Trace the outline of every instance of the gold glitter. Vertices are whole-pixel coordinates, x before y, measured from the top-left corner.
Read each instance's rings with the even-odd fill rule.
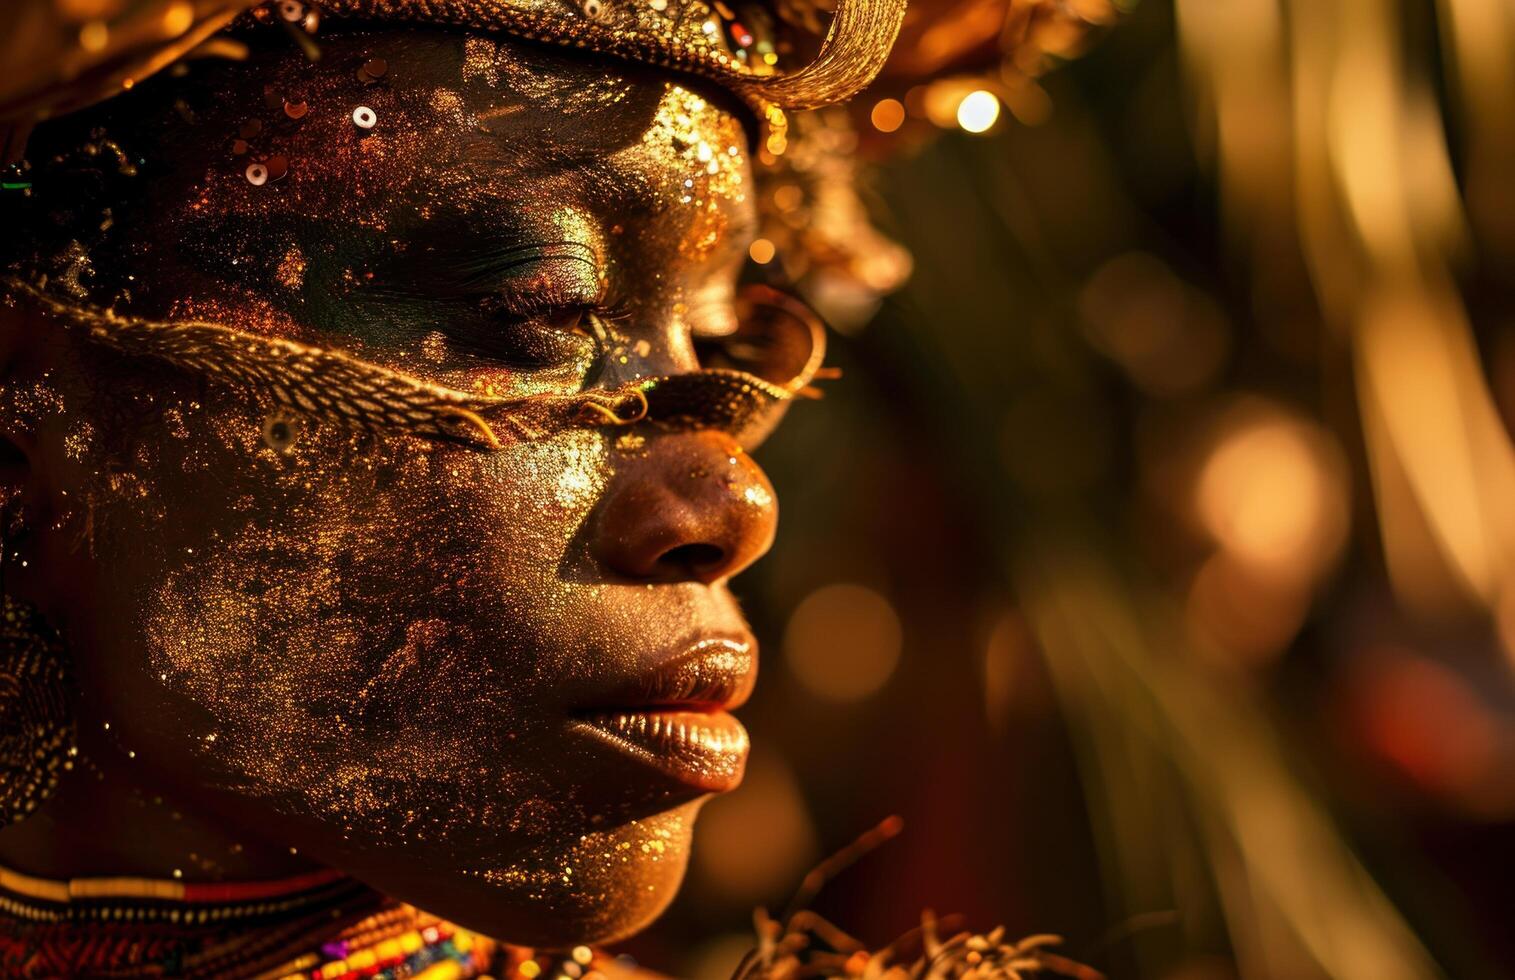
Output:
[[[694,207],[692,220],[680,246],[685,255],[695,261],[706,261],[729,235],[729,213],[732,206],[745,204],[742,175],[749,165],[743,153],[715,153],[709,136],[714,132],[717,145],[735,146],[736,133],[724,131],[724,126],[734,123],[702,97],[678,85],[667,83],[656,113],[655,124],[643,134],[643,151],[674,164],[683,174],[677,203]]]
[[[678,446],[676,472],[727,471],[727,456],[690,461],[691,448],[731,433],[675,440],[672,420],[626,428],[565,427],[482,454],[311,413],[292,442],[264,426],[287,384],[203,384],[199,375],[102,344],[73,346],[78,362],[50,380],[6,385],[0,405],[7,418],[49,417],[48,432],[69,433],[68,499],[81,501],[69,530],[101,569],[92,611],[111,629],[89,639],[91,662],[112,665],[89,681],[90,731],[105,717],[137,755],[133,766],[192,814],[208,794],[240,801],[228,836],[277,827],[277,843],[330,866],[379,868],[372,883],[428,905],[516,939],[559,948],[626,935],[660,912],[679,886],[698,799],[570,729],[577,700],[712,632],[740,632],[741,616],[724,584],[618,578],[591,552],[603,506],[626,475]],[[316,67],[297,54],[228,70],[224,89],[209,84],[200,115],[210,164],[193,157],[171,175],[151,174],[161,211],[104,233],[123,275],[161,276],[189,254],[206,274],[138,290],[114,324],[201,322],[232,327],[216,350],[327,351],[378,384],[400,375],[457,393],[565,397],[631,388],[715,430],[736,416],[707,414],[763,387],[725,374],[704,394],[641,382],[697,367],[685,323],[711,305],[732,308],[752,213],[744,132],[738,118],[688,89],[519,44],[420,34],[331,35]],[[476,318],[430,263],[453,250],[469,262],[520,247],[537,257],[483,275],[489,290],[570,305],[625,307],[573,324],[557,310]],[[254,188],[242,173],[251,158],[227,154],[250,78],[275,87],[287,179]],[[501,355],[520,334],[549,336],[602,327],[605,352],[542,365]],[[116,299],[97,288],[81,249],[69,299],[104,310]],[[382,56],[390,65],[383,84],[358,86],[354,66]],[[381,122],[361,138],[349,117],[359,93]],[[736,512],[763,505],[738,483],[721,500]],[[282,100],[295,94],[312,109],[286,132]],[[584,259],[541,258],[544,244],[567,241]],[[504,104],[518,109],[474,125]]]
[[[482,81],[492,87],[499,84],[499,76],[495,61],[496,57],[496,46],[492,40],[484,37],[470,36],[464,41],[463,78],[465,82]]]
[[[276,270],[275,277],[278,282],[288,290],[298,290],[303,286],[306,261],[302,252],[297,246],[291,246],[285,252]]]
[[[95,428],[90,422],[83,420],[77,420],[69,428],[64,440],[64,450],[67,457],[77,462],[84,460],[89,453],[95,433]]]
[[[421,340],[421,352],[423,357],[434,364],[444,361],[448,353],[448,343],[446,335],[439,331],[430,331]]]

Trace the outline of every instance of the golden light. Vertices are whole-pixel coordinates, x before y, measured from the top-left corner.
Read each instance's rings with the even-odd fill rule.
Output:
[[[873,125],[879,132],[890,133],[897,131],[903,123],[905,118],[905,107],[898,99],[886,98],[875,104],[869,116]]]
[[[1195,504],[1200,523],[1229,556],[1255,573],[1303,585],[1316,576],[1339,551],[1345,536],[1348,516],[1343,462],[1330,438],[1310,424],[1274,410],[1265,410],[1237,420],[1219,439],[1203,465],[1196,487]]]
[[[194,24],[194,6],[188,2],[177,2],[169,6],[162,15],[163,28],[166,33],[172,36],[177,36],[188,30]]]
[[[79,32],[79,43],[84,50],[93,53],[103,51],[109,43],[109,30],[106,24],[100,21],[90,21],[82,26]]]
[[[749,257],[758,264],[767,264],[772,261],[776,253],[776,248],[773,242],[765,238],[756,238],[749,247]]]
[[[1256,667],[1269,661],[1287,648],[1305,621],[1316,585],[1334,566],[1346,540],[1350,511],[1346,462],[1332,437],[1317,425],[1266,401],[1243,401],[1223,417],[1196,474],[1192,499],[1196,521],[1216,547],[1196,570],[1186,591],[1185,618],[1196,651],[1218,663]]]
[[[993,93],[981,89],[970,92],[959,102],[956,112],[956,119],[959,127],[970,133],[977,134],[986,132],[994,126],[1000,114],[1000,102]]]
[[[964,98],[972,89],[961,80],[946,79],[934,81],[911,90],[906,96],[907,106],[911,112],[923,115],[934,125],[940,128],[951,128],[957,124],[957,111]]]
[[[849,703],[874,695],[887,682],[899,662],[903,633],[897,616],[888,601],[873,590],[855,584],[835,584],[818,589],[803,600],[791,616],[784,636],[784,655],[792,674],[807,691],[824,699]]]

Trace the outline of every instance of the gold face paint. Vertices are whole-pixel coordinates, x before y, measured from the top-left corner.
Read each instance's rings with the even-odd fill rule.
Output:
[[[737,435],[758,430],[769,432],[788,401],[809,389],[824,356],[824,334],[818,320],[795,300],[764,290],[749,290],[741,308],[753,318],[742,321],[733,335],[706,343],[740,350],[756,373],[733,368],[712,368],[629,383],[612,392],[593,391],[511,398],[458,391],[338,352],[202,321],[156,322],[68,303],[14,279],[6,284],[13,294],[28,297],[48,313],[88,330],[90,339],[123,353],[154,358],[190,374],[252,389],[270,397],[277,405],[310,419],[463,444],[476,449],[500,449],[502,427],[511,439],[539,439],[571,427],[624,426],[650,419],[666,427],[719,428]],[[270,415],[265,427],[265,441],[281,442],[278,417]]]
[[[640,578],[608,566],[595,544],[622,531],[600,521],[613,491],[640,471],[728,520],[772,521],[772,495],[745,452],[818,374],[822,341],[812,317],[777,295],[736,290],[752,220],[744,130],[717,101],[642,69],[592,64],[522,45],[421,31],[329,37],[320,66],[283,56],[211,68],[188,91],[196,121],[150,139],[111,134],[141,163],[109,224],[49,267],[46,295],[24,295],[13,313],[42,309],[28,326],[82,338],[46,380],[47,398],[5,390],[0,409],[41,431],[39,461],[61,491],[48,527],[78,596],[64,622],[84,693],[85,752],[231,832],[328,864],[490,935],[547,946],[610,938],[639,928],[673,896],[699,800],[739,779],[746,743],[705,715],[690,715],[675,732],[647,733],[621,715],[653,673],[676,686],[689,671],[733,705],[751,682],[753,643],[725,583],[682,573]],[[357,69],[376,58],[388,65],[381,84],[362,81]],[[254,153],[270,168],[262,184],[247,177]]]

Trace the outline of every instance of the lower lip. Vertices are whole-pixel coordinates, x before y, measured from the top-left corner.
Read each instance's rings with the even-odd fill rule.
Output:
[[[585,718],[578,723],[591,734],[615,748],[681,782],[703,792],[727,792],[740,784],[749,748],[749,739],[745,728],[731,715],[723,711],[705,712],[659,710],[648,711],[605,712]]]

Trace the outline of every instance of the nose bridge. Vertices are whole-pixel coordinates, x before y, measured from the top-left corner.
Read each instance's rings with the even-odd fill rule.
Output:
[[[599,328],[604,352],[601,386],[614,387],[647,378],[676,374],[698,370],[699,362],[688,331],[681,318],[671,312],[664,315],[640,317],[633,323],[619,324],[602,321]]]
[[[649,437],[640,449],[621,454],[593,525],[592,549],[599,561],[617,575],[648,581],[696,581],[711,583],[733,576],[759,558],[771,545],[776,528],[777,508],[772,487],[763,471],[727,434],[714,430],[657,433]]]

